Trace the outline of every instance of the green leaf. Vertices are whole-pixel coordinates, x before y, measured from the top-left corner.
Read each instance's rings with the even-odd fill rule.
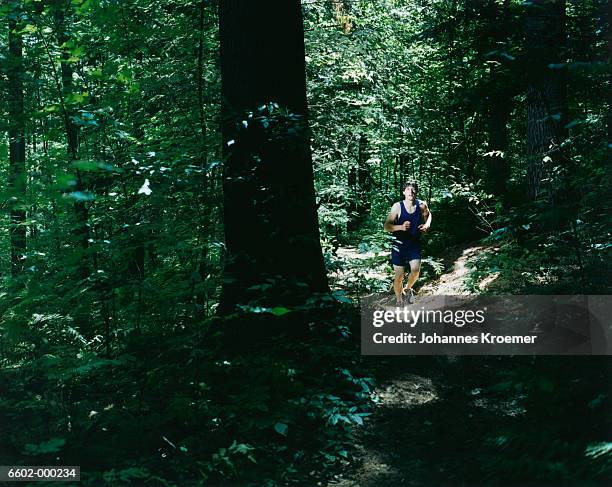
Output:
[[[117,81],[123,84],[128,84],[132,81],[133,77],[132,72],[128,67],[124,66],[122,66],[119,70],[116,76]]]
[[[77,191],[68,194],[68,197],[74,199],[78,201],[91,201],[95,200],[95,195],[92,193],[88,191]]]
[[[286,314],[291,312],[291,310],[284,307],[275,307],[270,310],[270,311],[273,315],[278,316],[282,316]]]
[[[72,165],[78,170],[88,172],[102,171],[117,172],[121,172],[121,170],[110,164],[100,161],[90,161],[82,160],[73,162]]]
[[[584,120],[580,120],[576,119],[578,120],[573,120],[567,124],[566,124],[564,128],[569,129],[581,124],[585,123],[585,121]]]
[[[332,296],[338,301],[344,303],[351,304],[352,300],[346,296],[346,292],[344,291],[333,291]]]
[[[58,104],[52,104],[44,106],[41,110],[41,115],[43,115],[56,112],[60,110],[60,105]]]
[[[66,189],[73,188],[77,183],[76,178],[74,175],[70,174],[59,174],[57,177],[57,185],[58,185],[60,189]]]
[[[274,425],[274,427],[275,431],[280,434],[284,436],[287,436],[288,432],[288,425],[279,422]]]
[[[588,445],[585,451],[585,455],[594,458],[612,456],[612,442],[603,442],[601,443]]]
[[[24,453],[28,455],[40,455],[50,453],[54,453],[60,451],[65,444],[66,440],[62,438],[51,438],[50,440],[42,442],[36,445],[34,444],[26,444],[25,447]]]
[[[87,92],[84,92],[80,93],[72,93],[66,96],[65,101],[68,104],[78,104],[82,103],[89,97],[89,93]]]

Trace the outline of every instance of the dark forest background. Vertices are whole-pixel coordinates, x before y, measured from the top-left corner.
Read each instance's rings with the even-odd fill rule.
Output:
[[[447,379],[450,416],[456,396],[465,397],[481,379],[492,394],[510,395],[521,404],[520,415],[481,434],[470,452],[453,451],[456,467],[451,477],[412,478],[415,485],[492,485],[598,485],[609,479],[612,466],[610,364],[606,357],[466,358],[457,362],[439,356],[388,362],[362,359],[359,353],[359,296],[389,290],[391,270],[387,262],[390,239],[381,226],[405,179],[414,178],[433,215],[432,232],[426,237],[421,282],[434,282],[467,246],[494,248],[471,257],[463,287],[466,293],[519,294],[610,294],[610,174],[611,130],[609,6],[606,0],[322,0],[249,2],[245,0],[4,0],[0,7],[0,282],[0,462],[4,465],[81,465],[83,485],[317,484],[358,465],[358,433],[376,409],[377,388],[393,370],[429,371]],[[444,427],[423,435],[424,442],[445,443]],[[368,257],[359,268],[347,255]],[[461,431],[458,444],[475,432]],[[423,464],[435,469],[435,454]]]

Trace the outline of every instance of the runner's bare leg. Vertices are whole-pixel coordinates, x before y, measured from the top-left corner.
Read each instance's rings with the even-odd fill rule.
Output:
[[[410,272],[408,276],[408,280],[405,290],[412,289],[412,288],[418,278],[420,273],[420,269],[421,261],[420,259],[414,259],[409,261],[410,268]]]
[[[402,300],[402,292],[403,282],[405,270],[403,266],[393,265],[394,272],[394,276],[393,287],[396,298],[398,302]]]

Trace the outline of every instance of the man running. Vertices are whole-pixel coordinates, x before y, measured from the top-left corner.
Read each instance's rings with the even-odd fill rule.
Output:
[[[397,304],[402,306],[404,293],[402,287],[406,268],[409,268],[408,280],[406,288],[409,303],[414,303],[414,296],[413,285],[419,277],[421,258],[420,233],[428,232],[433,218],[426,202],[415,199],[419,187],[415,181],[408,181],[403,188],[404,200],[394,204],[384,224],[384,229],[393,233],[395,238],[392,247],[391,260],[395,273],[393,285]]]

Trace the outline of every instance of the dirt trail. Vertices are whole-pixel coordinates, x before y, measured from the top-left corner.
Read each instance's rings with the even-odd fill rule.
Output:
[[[471,294],[465,287],[465,279],[468,277],[469,269],[466,264],[471,259],[483,252],[492,251],[496,250],[496,247],[475,246],[471,246],[462,250],[452,264],[452,268],[443,274],[437,279],[422,286],[419,291],[419,295],[464,295]],[[481,290],[485,290],[498,277],[499,273],[494,273],[481,281],[478,286]]]
[[[330,274],[330,279],[333,287],[348,290],[350,294],[368,292],[378,292],[390,290],[393,272],[388,262],[391,252],[371,250],[361,251],[354,247],[343,247],[338,249],[337,254],[338,260],[341,264],[338,269]],[[436,263],[443,265],[446,270],[438,277],[424,284],[418,291],[419,295],[468,295],[472,293],[466,288],[466,280],[469,275],[468,262],[484,253],[490,253],[499,250],[495,245],[469,245],[469,246],[449,249]],[[487,290],[496,284],[499,272],[490,274],[478,283],[478,288],[482,291]],[[430,259],[425,259],[423,265],[424,269],[428,269]]]
[[[404,433],[405,421],[418,407],[439,401],[438,391],[430,378],[412,374],[403,374],[379,387],[375,394],[379,402],[375,412],[358,436],[355,454],[359,467],[354,471],[349,471],[333,480],[327,485],[337,487],[389,485],[423,485],[413,480],[409,481],[405,472],[407,468],[415,469],[414,460],[405,462],[403,448],[411,449],[412,439]]]
[[[379,365],[389,368],[390,376],[375,392],[378,402],[374,412],[363,427],[357,431],[353,462],[345,472],[328,482],[328,487],[365,487],[390,486],[433,487],[450,486],[474,487],[486,484],[488,472],[482,470],[482,465],[494,465],[499,451],[494,446],[499,437],[497,433],[523,420],[525,412],[520,397],[501,397],[485,392],[495,370],[495,361],[477,361],[475,357],[391,357],[388,361],[380,360]]]
[[[458,394],[454,384],[461,384],[464,389],[468,381],[462,380],[464,359],[452,357],[387,357],[375,357],[375,368],[383,370],[381,384],[374,394],[377,406],[363,428],[358,429],[353,462],[347,471],[327,483],[329,487],[396,485],[416,486],[471,485],[463,481],[471,475],[465,464],[465,451],[472,442],[477,449],[477,444],[493,427],[485,420],[488,416],[498,427],[499,420],[522,414],[520,406],[513,402],[482,397],[480,388],[474,387],[470,394]],[[417,295],[470,295],[464,284],[469,274],[468,261],[483,252],[495,249],[481,246],[470,246],[466,248],[450,250],[445,259],[446,271],[436,279],[422,286]],[[358,252],[354,249],[342,249],[339,253],[355,267],[361,262],[372,263],[380,254]],[[388,281],[391,272],[376,268],[365,275],[371,278]],[[484,290],[497,276],[493,276],[480,283],[479,287]],[[336,279],[343,279],[340,272]]]
[[[596,486],[609,484],[597,482],[585,483],[570,475],[586,467],[582,446],[571,452],[564,431],[571,431],[571,438],[581,435],[585,424],[594,431],[604,430],[604,420],[583,420],[592,414],[592,401],[581,406],[583,411],[574,425],[573,415],[575,404],[556,417],[550,413],[558,410],[558,403],[543,411],[535,407],[524,384],[541,384],[532,380],[532,374],[541,373],[544,378],[564,362],[535,361],[532,356],[376,356],[363,358],[379,385],[373,393],[375,407],[363,426],[355,428],[355,441],[350,461],[343,472],[327,482],[328,487],[410,486],[415,487],[473,487],[485,485],[563,485]],[[472,264],[497,252],[497,245],[472,245],[450,250],[442,257],[444,272],[418,289],[417,302],[423,303],[441,295],[476,296],[484,291],[502,295],[515,286],[514,278],[493,273],[476,280]],[[353,296],[376,293],[394,298],[389,286],[392,277],[387,253],[347,248],[338,253],[343,261],[331,284]],[[578,361],[560,378],[543,380],[544,387],[572,390],[576,385],[593,383],[593,371],[602,369]],[[524,482],[531,474],[540,476],[542,483]],[[518,370],[521,375],[520,388],[512,377]],[[428,270],[439,264],[430,260]],[[540,428],[544,428],[548,436],[542,436]]]

